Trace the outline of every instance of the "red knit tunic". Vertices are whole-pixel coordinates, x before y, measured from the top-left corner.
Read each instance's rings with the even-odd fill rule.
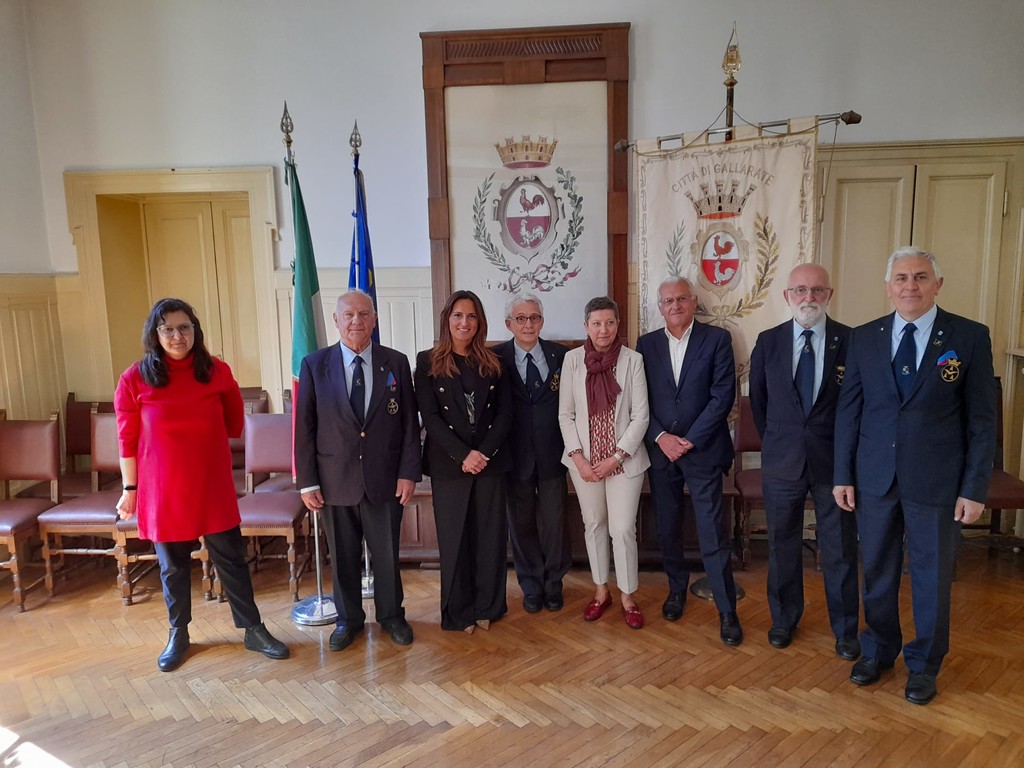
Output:
[[[188,541],[203,535],[227,530],[241,523],[232,475],[228,437],[240,436],[244,425],[243,401],[229,366],[215,358],[211,381],[204,385],[194,378],[191,355],[181,362],[166,358],[170,381],[166,387],[152,387],[143,381],[137,362],[123,373],[116,389],[114,401],[117,417],[121,457],[138,459],[137,516],[140,538],[159,542]]]

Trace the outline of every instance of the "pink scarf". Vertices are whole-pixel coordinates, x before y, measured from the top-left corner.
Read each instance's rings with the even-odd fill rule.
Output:
[[[585,341],[586,390],[589,414],[594,415],[612,407],[621,389],[611,370],[617,361],[622,345],[620,337],[616,337],[610,348],[604,352],[597,351],[589,337]]]

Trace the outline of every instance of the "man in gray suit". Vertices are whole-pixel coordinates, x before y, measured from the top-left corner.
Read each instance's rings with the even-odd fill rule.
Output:
[[[422,473],[416,402],[409,363],[402,353],[371,341],[377,317],[369,295],[352,289],[339,297],[334,318],[341,337],[340,343],[305,356],[301,366],[295,425],[296,481],[307,509],[322,511],[331,556],[335,599],[338,610],[337,626],[330,638],[330,650],[340,651],[349,646],[363,628],[365,620],[361,594],[361,543],[365,538],[373,560],[376,620],[396,644],[407,645],[413,641],[413,630],[405,620],[399,564],[399,538],[403,507],[409,500]]]

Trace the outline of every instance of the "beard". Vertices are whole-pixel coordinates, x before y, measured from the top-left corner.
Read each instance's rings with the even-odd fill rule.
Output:
[[[828,305],[825,303],[807,302],[801,305],[791,305],[791,311],[793,319],[799,324],[805,327],[812,327],[823,319],[826,313]]]

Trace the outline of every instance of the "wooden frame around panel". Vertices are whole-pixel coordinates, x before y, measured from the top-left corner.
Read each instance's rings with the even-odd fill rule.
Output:
[[[604,81],[608,83],[607,135],[608,188],[607,193],[608,276],[609,294],[626,312],[627,300],[628,198],[628,159],[626,153],[613,152],[615,142],[628,136],[629,23],[534,28],[421,33],[425,108],[428,187],[428,221],[431,253],[433,306],[435,321],[451,291],[450,206],[447,169],[446,116],[444,91],[447,87]],[[623,334],[628,324],[621,324]]]

